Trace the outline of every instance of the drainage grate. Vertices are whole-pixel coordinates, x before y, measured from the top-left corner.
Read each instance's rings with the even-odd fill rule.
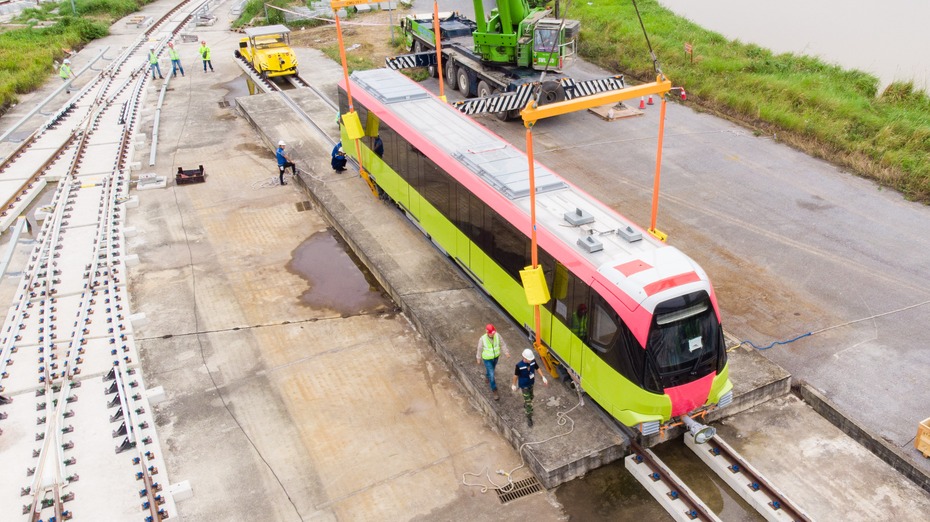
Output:
[[[305,211],[310,210],[313,208],[312,203],[309,201],[304,201],[300,202],[297,202],[296,205],[297,212],[301,212]]]
[[[502,505],[533,493],[541,491],[541,486],[535,477],[531,477],[513,483],[513,488],[506,492],[504,492],[500,489],[496,490],[498,497]]]
[[[225,100],[221,100],[223,101],[218,102],[219,108],[226,108],[230,106],[230,105],[229,101]]]

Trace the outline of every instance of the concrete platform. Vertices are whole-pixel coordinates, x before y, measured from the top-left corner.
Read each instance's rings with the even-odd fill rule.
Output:
[[[580,398],[565,385],[537,386],[535,428],[526,428],[520,396],[501,386],[501,401],[493,402],[485,382],[483,366],[475,363],[475,347],[486,323],[496,324],[510,349],[511,358],[503,358],[498,369],[499,382],[508,382],[519,353],[532,343],[394,207],[375,199],[353,169],[339,176],[331,172],[326,160],[333,145],[319,137],[284,105],[276,94],[236,98],[239,111],[251,122],[269,147],[284,138],[302,173],[299,179],[324,215],[435,350],[466,389],[473,404],[484,413],[488,423],[523,454],[530,468],[544,486],[549,489],[626,455],[628,439],[588,398],[582,408],[575,408]],[[734,404],[713,414],[713,420],[744,410],[790,390],[789,374],[754,351],[738,349],[731,353],[731,374],[734,384]],[[314,120],[327,126],[331,137],[337,135],[332,108],[307,91],[291,91],[292,96]],[[334,97],[337,74],[328,84],[316,74],[316,87]],[[651,446],[681,432],[679,428],[644,441]],[[559,423],[566,411],[570,417]]]

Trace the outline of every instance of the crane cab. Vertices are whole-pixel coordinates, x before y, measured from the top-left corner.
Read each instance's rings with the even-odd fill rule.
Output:
[[[290,47],[289,38],[290,30],[281,24],[261,27],[249,28],[245,30],[245,37],[240,39],[239,47],[235,55],[245,58],[262,77],[271,77],[297,74],[297,59]]]
[[[538,21],[533,29],[532,66],[535,70],[559,71],[569,65],[569,59],[575,55],[575,44],[581,23],[577,20],[560,20],[552,18],[545,18]]]

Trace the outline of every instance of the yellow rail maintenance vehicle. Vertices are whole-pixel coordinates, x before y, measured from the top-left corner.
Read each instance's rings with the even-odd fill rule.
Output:
[[[297,74],[297,59],[289,44],[289,29],[283,25],[272,25],[261,27],[249,28],[245,30],[246,37],[240,39],[239,46],[235,53],[237,57],[242,56],[253,66],[256,71],[264,77],[284,76]]]

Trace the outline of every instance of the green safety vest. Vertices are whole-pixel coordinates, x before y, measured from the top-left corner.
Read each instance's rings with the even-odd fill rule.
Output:
[[[156,54],[154,51],[150,51],[149,56],[149,62],[150,64],[154,64],[158,63],[158,59]]]
[[[199,53],[201,56],[203,60],[210,60],[210,48],[206,46],[201,46],[199,49]]]
[[[587,332],[588,314],[581,315],[575,312],[572,317],[572,321],[571,330],[578,336],[584,338]]]
[[[168,55],[169,53],[169,58],[174,61],[179,60],[179,54],[177,50],[172,48],[169,48]]]
[[[493,341],[485,333],[482,337],[483,347],[482,358],[486,360],[496,359],[500,356],[500,334],[495,334]]]
[[[71,75],[71,70],[70,66],[66,64],[62,64],[59,71],[60,77],[64,79],[68,79]]]

